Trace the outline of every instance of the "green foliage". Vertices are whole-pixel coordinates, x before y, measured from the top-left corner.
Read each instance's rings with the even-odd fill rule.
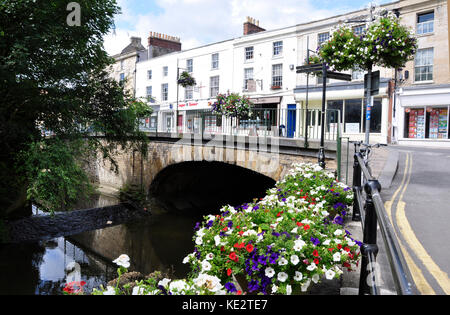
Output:
[[[63,141],[57,138],[54,138],[30,144],[29,149],[21,152],[19,159],[23,164],[19,166],[27,176],[26,180],[31,184],[28,186],[27,195],[28,199],[38,203],[42,210],[52,211],[63,211],[67,209],[78,201],[83,199],[87,199],[94,190],[94,188],[90,182],[88,177],[81,167],[80,162],[76,157],[81,156],[86,156],[88,149],[83,140],[75,141]]]
[[[139,207],[144,208],[146,204],[147,200],[147,194],[143,186],[137,185],[126,184],[120,189],[119,194],[119,199],[123,202],[129,202]]]
[[[319,50],[319,54],[322,59],[337,71],[348,70],[358,68],[364,70],[370,69],[375,65],[388,68],[397,68],[405,66],[406,63],[414,57],[417,49],[417,41],[410,29],[405,26],[400,24],[400,20],[391,13],[384,17],[379,17],[374,23],[370,24],[365,33],[360,36],[355,35],[349,26],[345,26],[341,27],[333,33],[329,41],[322,46]]]
[[[54,206],[58,209],[64,208],[76,198],[77,190],[82,193],[89,187],[79,165],[79,160],[94,152],[101,152],[102,157],[109,160],[117,171],[114,154],[118,149],[146,151],[148,140],[138,128],[139,120],[149,115],[150,109],[145,103],[135,99],[124,91],[123,85],[115,82],[105,70],[112,64],[113,59],[108,56],[103,46],[103,37],[112,28],[114,15],[121,12],[115,0],[78,0],[81,7],[81,26],[67,26],[66,19],[68,14],[66,1],[17,0],[13,1],[1,1],[0,6],[0,112],[0,181],[7,184],[0,187],[0,215],[5,215],[14,210],[21,192],[27,190],[29,199],[39,198],[48,210]],[[50,133],[52,140],[45,138]],[[86,141],[80,146],[81,138]]]

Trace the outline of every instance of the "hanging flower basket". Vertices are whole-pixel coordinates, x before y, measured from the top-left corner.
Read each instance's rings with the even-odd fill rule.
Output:
[[[373,23],[368,28],[365,32],[358,37],[349,26],[344,26],[335,31],[329,41],[319,48],[319,57],[337,71],[349,70],[358,68],[365,70],[371,69],[374,65],[389,68],[397,68],[405,66],[406,62],[412,60],[417,50],[417,40],[410,29],[400,24],[400,20],[390,12],[387,17],[380,17]]]
[[[219,94],[217,97],[217,101],[213,105],[213,113],[219,115],[223,115],[227,117],[231,117],[244,118],[251,116],[251,108],[253,104],[248,98],[235,93],[224,95],[226,94]]]
[[[184,87],[192,86],[196,85],[196,80],[187,72],[183,72],[180,76],[178,80],[178,84]]]

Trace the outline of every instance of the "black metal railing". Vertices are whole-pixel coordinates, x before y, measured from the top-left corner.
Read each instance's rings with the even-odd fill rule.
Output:
[[[353,171],[353,189],[354,193],[353,216],[353,221],[361,221],[363,233],[363,243],[361,247],[362,260],[361,263],[361,271],[359,287],[359,295],[381,295],[377,274],[379,274],[378,265],[376,261],[379,249],[377,243],[377,231],[378,225],[384,243],[387,256],[392,274],[392,278],[398,295],[412,295],[419,294],[405,260],[392,225],[389,219],[382,199],[380,195],[381,187],[380,183],[372,175],[365,158],[368,154],[369,147],[365,148],[360,148],[355,144],[355,149]]]

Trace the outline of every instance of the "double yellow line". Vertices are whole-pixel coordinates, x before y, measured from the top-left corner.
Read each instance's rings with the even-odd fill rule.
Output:
[[[414,233],[408,220],[405,213],[406,204],[403,200],[404,194],[410,182],[411,178],[413,161],[410,153],[407,153],[404,173],[400,186],[395,192],[391,200],[386,202],[385,206],[387,213],[392,225],[394,226],[392,215],[392,208],[398,195],[399,196],[397,204],[395,216],[397,225],[401,235],[415,255],[416,255],[421,262],[423,266],[435,279],[446,294],[450,294],[450,282],[447,274],[441,270],[424,248]],[[425,278],[421,269],[416,265],[401,239],[397,236],[402,251],[416,285],[421,294],[428,295],[436,295],[436,293]]]

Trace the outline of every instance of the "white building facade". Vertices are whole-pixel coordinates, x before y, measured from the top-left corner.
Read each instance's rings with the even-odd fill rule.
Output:
[[[368,10],[361,10],[342,15],[276,30],[267,31],[259,27],[259,23],[249,17],[244,26],[244,36],[187,50],[177,49],[143,59],[136,64],[136,97],[148,98],[155,112],[144,124],[151,130],[157,128],[169,132],[188,132],[199,128],[198,118],[201,113],[205,128],[213,130],[224,123],[218,118],[204,113],[210,112],[218,94],[237,93],[249,97],[261,117],[270,120],[270,134],[298,138],[305,137],[305,130],[311,135],[318,134],[322,122],[319,112],[322,107],[322,79],[310,75],[308,87],[306,74],[296,74],[296,67],[305,64],[308,49],[314,52],[321,43],[328,40],[335,27],[349,20],[359,20],[367,18]],[[399,13],[403,23],[415,30],[419,40],[419,52],[416,58],[396,73],[395,69],[374,68],[380,71],[380,93],[374,97],[370,125],[370,141],[384,143],[409,143],[413,141],[447,145],[449,136],[448,129],[450,94],[448,23],[447,2],[443,0],[402,0],[383,5],[386,10]],[[355,140],[363,140],[366,127],[366,106],[364,96],[364,73],[357,69],[347,72],[352,75],[352,83],[332,80],[327,81],[326,108],[326,132],[330,133],[338,125],[343,136]],[[185,88],[177,84],[177,75],[186,71],[196,80],[196,86]],[[359,23],[351,23],[355,33],[363,32],[365,25]],[[409,124],[415,124],[416,132],[409,132]],[[170,44],[171,37],[163,36]],[[417,130],[417,123],[425,124]]]

